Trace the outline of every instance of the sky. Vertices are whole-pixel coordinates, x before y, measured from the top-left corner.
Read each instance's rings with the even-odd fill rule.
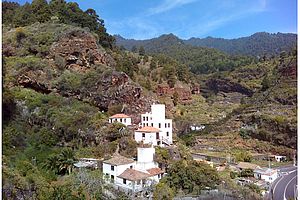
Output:
[[[111,34],[117,34],[129,39],[147,39],[160,36],[160,35],[172,33],[183,39],[187,39],[193,37],[203,38],[208,36],[225,38],[229,39],[242,37],[251,35],[257,32],[266,32],[275,33],[279,32],[288,33],[297,33],[297,0],[129,0],[72,0],[72,2],[77,2],[81,9],[85,10],[92,7],[102,19],[104,19],[107,32]],[[22,4],[29,0],[16,0]]]

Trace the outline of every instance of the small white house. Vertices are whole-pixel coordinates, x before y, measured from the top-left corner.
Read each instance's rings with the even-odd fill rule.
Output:
[[[127,158],[118,154],[114,154],[114,155],[111,159],[103,161],[103,174],[106,180],[107,179],[111,181],[109,182],[115,183],[116,180],[119,175],[124,172],[127,168],[131,169],[134,168],[135,164],[135,162],[133,159]]]
[[[151,107],[151,112],[149,113],[141,114],[141,118],[140,127],[152,127],[160,130],[158,135],[160,142],[160,144],[165,145],[169,145],[173,143],[172,136],[172,119],[166,119],[165,116],[165,105],[163,104],[153,104]],[[154,142],[154,138],[153,140],[152,138],[153,144],[153,145],[157,145],[157,142]]]
[[[122,114],[116,114],[110,117],[109,118],[109,123],[119,122],[120,123],[124,124],[126,126],[132,125],[131,119],[132,118],[126,115],[121,113]]]
[[[276,161],[279,162],[287,161],[286,160],[286,156],[278,156],[276,155],[274,156]]]
[[[263,180],[267,182],[271,183],[278,177],[278,173],[276,169],[264,168],[258,168],[254,170],[254,176],[256,179]]]

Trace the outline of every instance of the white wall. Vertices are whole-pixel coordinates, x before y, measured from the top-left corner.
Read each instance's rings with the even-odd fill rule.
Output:
[[[276,173],[278,172],[274,173],[270,176],[262,174],[261,177],[261,179],[266,181],[267,182],[271,183],[278,177],[278,173]]]
[[[165,119],[165,105],[163,104],[154,104],[151,106],[151,110],[152,116],[153,121],[164,121]]]
[[[140,162],[153,162],[154,160],[155,148],[151,147],[146,148],[138,147],[137,150],[137,161]]]
[[[109,118],[109,123],[118,122],[124,124],[126,126],[132,125],[131,118]]]
[[[138,142],[143,141],[145,145],[146,144],[150,144],[157,145],[156,137],[156,133],[145,133],[145,137],[144,138],[142,137],[143,133],[141,132],[135,132],[135,140]]]
[[[114,175],[114,180],[116,180],[118,175],[119,176],[122,173],[128,168],[130,168],[131,165],[134,170],[135,167],[135,162],[132,163],[124,165],[114,166],[114,171],[111,170],[111,165],[106,163],[103,163],[103,175],[105,176],[107,173],[110,179],[111,175]]]

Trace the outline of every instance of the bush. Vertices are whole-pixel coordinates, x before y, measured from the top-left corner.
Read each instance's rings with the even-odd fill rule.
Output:
[[[240,136],[244,139],[250,139],[251,131],[244,129],[240,129]]]
[[[111,116],[118,113],[121,113],[123,106],[122,104],[117,104],[115,105],[109,105],[108,110],[108,112],[107,112],[109,116]]]
[[[243,177],[254,177],[254,174],[252,169],[244,169],[243,171],[242,169],[240,176]]]
[[[231,179],[235,179],[238,175],[238,173],[236,172],[231,171],[230,174]]]
[[[58,68],[58,69],[63,70],[65,69],[66,63],[65,59],[59,55],[55,55],[55,56],[54,60],[56,65]]]
[[[21,28],[17,28],[15,33],[15,37],[18,44],[20,44],[23,38],[24,39],[26,36],[26,34],[23,28],[19,27]]]

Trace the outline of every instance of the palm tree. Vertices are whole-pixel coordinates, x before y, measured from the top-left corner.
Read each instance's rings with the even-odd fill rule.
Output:
[[[57,174],[58,173],[59,159],[58,155],[53,154],[48,157],[43,165],[43,168],[45,168],[49,170],[53,171]]]
[[[74,153],[71,149],[67,148],[69,149],[64,149],[59,155],[59,163],[58,172],[62,174],[65,174],[67,172],[69,175],[72,171],[74,166],[74,164],[76,161],[76,159]]]
[[[74,152],[70,149],[64,149],[58,154],[53,154],[48,157],[45,162],[43,166],[45,168],[53,171],[57,174],[59,174],[63,175],[67,173],[69,174],[72,172],[74,165],[75,162],[77,161],[75,157]]]

